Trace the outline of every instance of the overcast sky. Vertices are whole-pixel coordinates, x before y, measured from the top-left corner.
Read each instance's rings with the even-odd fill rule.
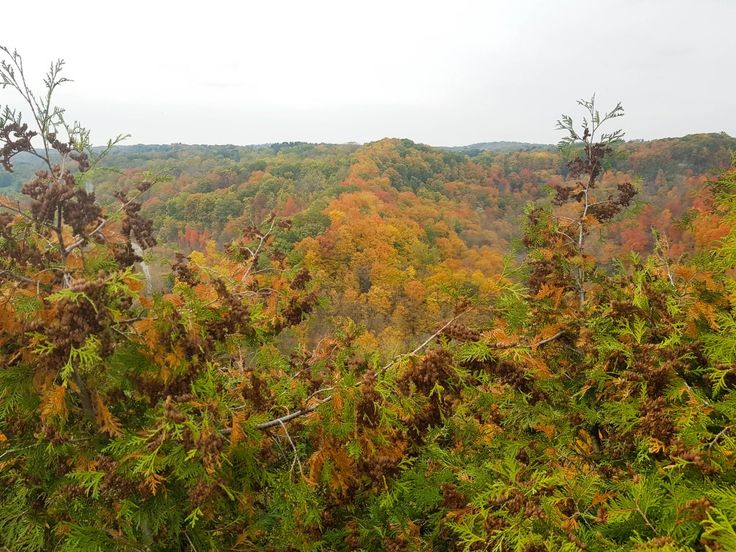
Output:
[[[434,145],[457,145],[496,140],[556,142],[560,136],[553,126],[562,111],[577,115],[575,100],[596,93],[602,109],[622,100],[627,117],[618,120],[629,138],[651,138],[724,131],[736,136],[736,0],[661,0],[349,1],[242,1],[83,0],[65,4],[43,0],[8,2],[4,9],[0,43],[19,50],[37,81],[50,60],[64,57],[67,76],[74,79],[57,96],[70,115],[92,129],[96,143],[121,132],[133,135],[127,143],[221,143],[246,144],[298,140],[318,142],[366,142],[388,136],[403,137]],[[10,102],[9,92],[0,90],[0,104]]]

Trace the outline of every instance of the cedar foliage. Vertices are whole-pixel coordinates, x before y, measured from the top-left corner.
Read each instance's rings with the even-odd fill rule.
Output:
[[[455,315],[413,351],[386,361],[359,344],[351,324],[310,350],[278,348],[277,337],[309,316],[319,301],[311,274],[271,250],[278,233],[288,231],[290,221],[270,215],[261,225],[248,226],[226,252],[197,252],[175,259],[171,292],[148,295],[138,269],[142,251],[153,245],[150,223],[140,216],[140,198],[154,182],[147,180],[117,194],[118,206],[101,206],[83,184],[95,164],[84,128],[66,124],[63,112],[50,104],[62,64],[52,66],[42,101],[24,86],[21,57],[4,49],[3,82],[27,100],[36,130],[8,108],[0,121],[3,167],[12,171],[14,157],[22,152],[40,157],[47,166],[24,187],[25,202],[1,199],[0,233],[0,545],[11,550],[487,550],[536,552],[546,550],[732,550],[736,545],[735,433],[736,287],[732,272],[736,255],[736,168],[713,183],[711,216],[732,228],[720,242],[685,261],[671,259],[664,238],[651,256],[622,258],[614,272],[601,270],[580,241],[567,239],[570,210],[581,236],[628,204],[634,188],[589,201],[614,142],[594,142],[593,133],[577,134],[567,118],[573,150],[569,185],[557,188],[555,205],[531,209],[523,240],[528,248],[523,281],[501,278],[477,303],[490,311],[491,323],[468,328],[474,301],[458,303]]]

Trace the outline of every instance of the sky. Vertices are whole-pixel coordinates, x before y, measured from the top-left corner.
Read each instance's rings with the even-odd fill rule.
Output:
[[[460,145],[497,140],[554,143],[562,137],[554,126],[561,113],[582,117],[575,100],[595,94],[602,111],[621,101],[627,116],[616,121],[630,139],[647,139],[720,131],[736,136],[736,0],[520,0],[258,1],[78,0],[71,4],[40,0],[10,3],[4,9],[0,43],[23,54],[29,79],[39,85],[50,61],[64,58],[66,76],[74,80],[60,88],[56,102],[91,130],[96,144],[120,133],[130,134],[127,144],[150,143],[247,144],[292,141],[362,143],[388,137],[399,137],[433,145]],[[16,104],[8,89],[0,91],[0,104]]]

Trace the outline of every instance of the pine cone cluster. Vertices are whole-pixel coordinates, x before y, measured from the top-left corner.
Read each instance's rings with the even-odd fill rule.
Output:
[[[495,515],[494,513],[490,513],[486,518],[484,522],[484,529],[487,535],[491,537],[497,532],[502,531],[507,525],[507,523],[502,515]]]
[[[129,240],[122,243],[116,243],[110,244],[113,256],[118,265],[122,267],[130,267],[135,263],[140,262],[143,260],[134,250]]]
[[[168,395],[164,403],[164,417],[168,420],[172,422],[180,424],[186,421],[186,417],[176,406],[171,395]]]
[[[117,470],[118,462],[106,456],[98,456],[96,460],[96,469],[105,473],[100,485],[100,492],[103,496],[112,498],[119,497],[121,498],[133,495],[136,491],[137,486],[131,481],[119,474]]]
[[[471,329],[457,322],[454,322],[443,330],[441,335],[445,336],[461,343],[470,342],[475,342],[479,340],[481,336],[480,332]]]
[[[278,328],[279,330],[285,327],[298,325],[302,320],[304,316],[310,313],[313,309],[317,302],[317,295],[315,292],[311,292],[301,297],[292,297],[290,298],[286,308],[282,311],[283,324]]]
[[[710,462],[706,457],[704,452],[691,449],[686,449],[682,443],[678,443],[674,445],[671,456],[680,458],[688,462],[692,463],[694,467],[704,475],[714,475],[719,473],[719,469]]]
[[[172,266],[172,270],[178,280],[192,287],[199,283],[199,278],[192,269],[190,265],[189,260],[186,256],[180,253],[175,253],[175,261]]]
[[[578,178],[584,175],[589,177],[594,181],[600,176],[603,170],[602,160],[613,151],[611,147],[602,143],[596,143],[590,145],[587,155],[584,157],[577,157],[568,163],[569,175],[573,178]]]
[[[244,399],[250,401],[255,409],[260,411],[266,409],[268,404],[267,396],[268,392],[268,387],[265,381],[258,376],[255,371],[250,371],[248,377],[244,378],[244,382],[242,387],[241,394]]]
[[[647,399],[643,405],[641,410],[641,414],[643,418],[640,425],[640,434],[653,437],[666,444],[670,443],[675,432],[674,422],[671,416],[666,409],[666,401],[662,396],[655,399]]]
[[[99,222],[102,218],[102,210],[95,202],[95,195],[77,187],[74,177],[68,169],[63,170],[56,164],[51,171],[38,171],[33,179],[23,185],[21,192],[31,198],[31,212],[34,220],[40,224],[60,225],[62,222],[70,225],[75,234],[84,236],[89,227]]]
[[[383,481],[384,479],[388,480],[398,472],[398,468],[399,460],[390,457],[378,455],[378,456],[365,461],[361,462],[360,470],[368,475],[372,481]]]
[[[189,502],[195,507],[202,507],[211,503],[213,498],[217,497],[218,491],[218,487],[216,483],[204,481],[199,481],[189,490],[188,497]]]
[[[239,332],[244,333],[250,333],[250,312],[247,306],[243,304],[242,299],[228,290],[224,282],[219,278],[212,281],[212,286],[215,290],[219,298],[222,305],[219,310],[220,318],[212,321],[207,326],[207,335],[204,346],[208,350],[214,350],[218,342],[222,341],[225,337]]]
[[[453,510],[457,510],[463,508],[468,504],[468,500],[466,496],[457,490],[456,486],[450,483],[445,483],[440,486],[440,490],[443,498],[443,506],[448,509]]]
[[[712,504],[708,498],[704,497],[703,498],[690,500],[685,504],[685,508],[689,513],[692,519],[699,522],[706,519],[708,511],[711,508]]]
[[[375,390],[376,380],[375,372],[371,371],[365,374],[360,390],[360,396],[356,404],[356,414],[358,423],[366,427],[377,427],[380,421],[380,408],[379,406],[381,398],[379,393]]]
[[[291,282],[290,287],[295,290],[301,290],[305,289],[307,283],[311,280],[311,276],[309,272],[305,267],[297,273]]]
[[[5,170],[12,173],[13,169],[11,161],[12,157],[21,152],[27,152],[32,150],[32,145],[31,141],[38,133],[29,129],[27,124],[19,124],[13,121],[0,129],[0,144],[4,144],[0,150],[0,162]]]
[[[430,351],[426,354],[419,364],[414,364],[400,377],[398,382],[399,388],[405,395],[409,393],[411,384],[413,384],[420,393],[428,394],[436,384],[442,384],[448,380],[453,374],[452,365],[452,355],[444,349],[438,348]]]
[[[153,221],[142,217],[140,213],[142,206],[140,202],[127,199],[127,193],[123,191],[119,191],[115,193],[115,197],[122,203],[123,215],[121,233],[128,239],[134,238],[143,250],[155,246],[157,242],[154,236],[153,229]],[[141,186],[143,190],[148,189],[144,186]]]
[[[221,453],[225,445],[225,440],[221,434],[215,431],[216,432],[203,433],[195,445],[198,451],[202,456],[205,467],[209,469],[213,469],[219,465],[220,461]]]
[[[63,298],[57,301],[53,306],[55,314],[48,322],[38,321],[32,325],[32,329],[44,331],[50,342],[54,344],[53,360],[61,364],[65,363],[68,359],[70,348],[81,346],[89,335],[102,335],[104,329],[111,323],[109,311],[101,306],[107,304],[106,280],[102,274],[96,280],[74,280],[69,289],[77,294],[74,298]]]

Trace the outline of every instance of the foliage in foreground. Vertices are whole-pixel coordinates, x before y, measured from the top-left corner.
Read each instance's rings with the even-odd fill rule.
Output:
[[[529,249],[524,286],[500,278],[477,303],[491,302],[492,325],[468,328],[473,302],[457,304],[456,315],[416,350],[386,362],[360,345],[352,325],[310,350],[295,348],[287,355],[275,343],[277,336],[296,329],[317,303],[310,273],[264,252],[289,221],[271,218],[258,228],[251,227],[223,254],[213,251],[176,259],[172,292],[149,296],[137,269],[143,250],[153,245],[150,225],[139,215],[140,199],[151,183],[143,180],[134,192],[120,191],[118,208],[105,212],[81,185],[93,163],[78,128],[65,125],[62,114],[43,101],[34,115],[44,147],[34,147],[31,131],[10,111],[1,122],[4,168],[9,169],[16,152],[33,150],[48,166],[24,187],[27,203],[3,201],[0,225],[0,544],[12,550],[330,550],[334,549],[554,551],[561,550],[732,550],[736,545],[735,428],[736,296],[732,270],[736,254],[736,230],[687,265],[670,259],[664,239],[652,257],[622,259],[617,273],[602,273],[585,247],[586,235],[628,204],[634,190],[624,185],[609,195],[600,186],[602,162],[612,145],[594,141],[594,130],[572,138],[579,154],[570,165],[571,185],[557,187],[555,206],[530,210],[524,241]],[[736,226],[736,169],[715,182],[712,216]]]

